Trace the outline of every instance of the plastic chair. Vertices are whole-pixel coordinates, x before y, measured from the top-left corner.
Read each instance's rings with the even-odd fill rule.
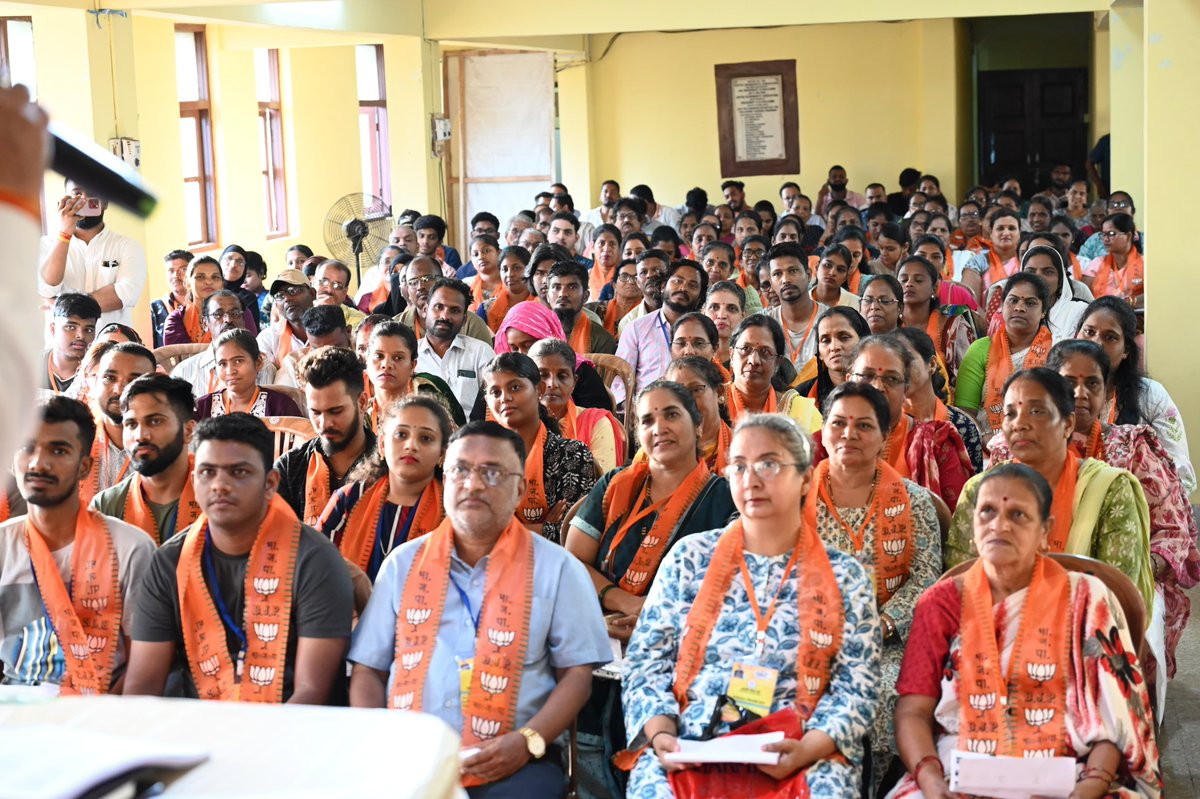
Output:
[[[302,413],[307,413],[307,407],[304,393],[301,389],[291,386],[279,384],[264,384],[260,387],[275,393],[284,395],[293,400]]]
[[[633,415],[630,411],[629,401],[633,396],[636,384],[635,379],[635,370],[629,363],[619,356],[600,353],[591,353],[581,356],[593,362],[611,396],[614,378],[620,377],[626,390],[626,401],[624,410],[620,417],[623,421],[627,446],[627,457],[635,448],[636,438],[635,433]]]
[[[153,354],[158,365],[168,374],[182,361],[208,348],[209,344],[202,344],[189,343],[185,344],[166,345],[153,350]]]
[[[284,453],[316,437],[315,429],[309,420],[303,417],[267,417],[262,420],[274,435],[274,452],[276,460]]]

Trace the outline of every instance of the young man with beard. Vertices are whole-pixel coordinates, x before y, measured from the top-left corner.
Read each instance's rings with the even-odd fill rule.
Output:
[[[70,292],[88,293],[101,307],[100,328],[113,321],[133,327],[132,309],[141,298],[147,278],[147,265],[144,250],[137,241],[114,232],[106,225],[104,216],[108,206],[107,200],[89,196],[84,188],[69,180],[65,183],[67,194],[57,204],[59,232],[42,240],[42,257],[38,274],[38,294],[47,298]]]
[[[52,346],[44,351],[45,379],[41,387],[56,393],[64,393],[75,380],[82,359],[96,336],[98,319],[101,313],[99,304],[90,296],[78,293],[68,293],[59,296],[54,304],[49,329]]]
[[[787,337],[787,355],[799,373],[816,354],[818,337],[815,328],[815,319],[826,310],[826,306],[813,300],[809,291],[810,276],[807,257],[798,245],[790,243],[776,244],[766,256],[770,266],[770,276],[772,288],[780,300],[780,305],[763,312],[782,326]]]
[[[423,337],[430,296],[434,285],[442,276],[441,268],[435,260],[427,256],[417,256],[406,267],[403,275],[409,295],[409,307],[393,319],[410,327],[419,338]],[[461,330],[462,334],[491,346],[493,341],[493,335],[486,322],[476,314],[466,314]]]
[[[190,383],[160,374],[150,374],[132,381],[120,398],[125,449],[130,457],[133,474],[95,497],[90,506],[105,515],[120,519],[141,529],[157,544],[162,544],[177,532],[191,525],[200,514],[192,483],[192,470],[188,450],[196,424],[194,417],[194,398]]]
[[[164,346],[163,336],[166,319],[176,309],[187,305],[190,300],[187,278],[188,268],[194,257],[192,253],[182,250],[173,250],[164,257],[169,291],[162,298],[152,301],[151,308],[154,348]]]
[[[670,329],[682,314],[697,310],[706,293],[709,278],[698,262],[690,260],[677,260],[667,270],[663,293],[663,307],[632,322],[622,334],[616,353],[635,369],[636,385],[632,388],[614,380],[613,391],[615,400],[620,404],[627,395],[634,396],[646,385],[664,375],[672,358],[670,348]]]
[[[439,377],[444,380],[454,394],[465,416],[470,414],[480,390],[478,374],[482,367],[496,355],[490,345],[462,334],[465,318],[469,316],[479,317],[467,310],[472,295],[466,284],[458,280],[442,278],[433,283],[424,320],[425,334],[419,338],[417,357],[422,366],[422,371]]]
[[[300,374],[300,365],[305,357],[312,352],[325,347],[334,347],[354,350],[352,333],[347,326],[341,308],[333,306],[316,306],[307,310],[302,317],[302,322],[307,338],[307,350],[301,353],[293,352],[283,359],[275,379],[276,384],[298,388],[302,388],[305,384]]]
[[[745,200],[744,182],[736,180],[726,180],[721,185],[722,193],[726,204],[734,215],[735,215],[746,209]]]
[[[91,461],[90,471],[80,487],[81,498],[88,504],[98,494],[124,479],[130,469],[130,461],[123,445],[124,439],[120,398],[126,387],[137,378],[155,372],[157,364],[152,353],[140,345],[124,341],[112,347],[101,359],[97,367],[96,375],[89,387],[93,416],[96,422],[96,432],[90,449]]]
[[[375,450],[376,435],[363,424],[368,401],[363,370],[353,350],[337,347],[324,347],[311,352],[299,362],[299,377],[303,382],[309,418],[317,433],[316,437],[280,456],[274,467],[281,475],[278,488],[279,495],[305,524],[315,525],[334,491],[342,486],[352,468]]]
[[[293,352],[302,352],[308,349],[307,335],[302,322],[304,313],[315,304],[316,293],[301,270],[289,269],[280,273],[271,283],[270,290],[274,306],[278,308],[282,318],[271,326],[259,333],[257,339],[260,349],[266,360],[277,368],[285,357]]]
[[[648,249],[639,254],[636,259],[636,281],[643,298],[637,306],[623,317],[618,325],[618,339],[623,333],[637,319],[657,311],[662,305],[664,282],[671,258],[664,251],[657,249]]]
[[[260,419],[240,413],[205,419],[196,430],[197,447],[193,477],[197,499],[204,513],[184,534],[176,536],[156,551],[139,590],[128,674],[124,685],[126,695],[175,695],[212,700],[275,703],[322,704],[344,698],[344,657],[351,631],[353,604],[351,581],[344,560],[326,537],[300,521],[275,491],[281,477],[270,468],[274,437]]]
[[[601,323],[597,323],[584,308],[586,298],[588,273],[586,268],[574,261],[564,261],[556,264],[551,270],[547,279],[547,303],[561,322],[571,347],[579,354],[592,353],[616,354],[617,342]]]
[[[861,194],[847,190],[848,180],[845,168],[839,165],[834,165],[828,172],[827,180],[818,193],[816,205],[818,214],[828,219],[829,204],[835,200],[839,200],[847,203],[854,208],[861,211],[867,207],[866,198]]]
[[[603,182],[601,186],[599,195],[600,205],[588,211],[584,216],[582,221],[589,223],[597,228],[605,224],[615,224],[615,207],[621,196],[619,182],[610,179]]]
[[[79,483],[90,472],[95,423],[85,405],[75,400],[55,395],[41,407],[40,420],[27,444],[15,454],[12,467],[29,513],[0,524],[0,656],[5,684],[59,683],[63,694],[120,693],[133,603],[128,601],[130,588],[140,584],[155,545],[139,529],[86,508],[79,497]]]

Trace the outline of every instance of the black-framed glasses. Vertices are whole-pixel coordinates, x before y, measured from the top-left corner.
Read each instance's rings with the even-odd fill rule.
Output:
[[[289,285],[277,290],[272,293],[272,298],[276,300],[281,300],[285,298],[294,298],[309,290],[309,286],[293,285]]]
[[[230,322],[243,319],[244,315],[244,311],[239,308],[237,309],[217,310],[206,315],[210,320]]]
[[[897,388],[905,384],[907,381],[904,377],[889,373],[879,373],[872,371],[860,371],[849,374],[848,377],[851,381],[855,382],[871,384],[881,383],[888,388]]]

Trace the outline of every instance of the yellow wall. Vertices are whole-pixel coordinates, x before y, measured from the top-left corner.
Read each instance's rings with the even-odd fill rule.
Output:
[[[838,162],[847,168],[852,189],[862,192],[869,181],[882,180],[893,191],[900,170],[910,165],[938,175],[950,196],[965,188],[970,176],[960,176],[960,125],[954,120],[963,63],[956,53],[958,33],[952,19],[906,23],[829,25],[757,30],[733,30],[675,34],[641,33],[623,35],[601,59],[608,37],[591,37],[592,64],[560,72],[560,107],[571,108],[570,91],[588,91],[588,146],[572,146],[564,118],[563,174],[581,174],[580,161],[590,150],[589,183],[596,191],[603,179],[614,178],[625,188],[643,182],[651,186],[660,202],[679,204],[692,186],[704,186],[715,203],[719,196],[720,174],[713,66],[719,63],[783,59],[797,60],[801,173],[798,182],[814,199],[830,166]],[[749,200],[769,199],[778,204],[778,186],[795,174],[745,178]],[[581,207],[595,205],[595,195],[582,195],[575,177],[569,182]],[[580,80],[572,72],[590,70],[590,80]]]

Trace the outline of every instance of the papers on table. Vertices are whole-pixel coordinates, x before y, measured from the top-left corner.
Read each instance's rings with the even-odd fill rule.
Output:
[[[1029,799],[1033,797],[1069,797],[1076,785],[1076,759],[1069,757],[1046,757],[1024,758],[984,755],[955,749],[951,754],[950,790],[959,793],[990,796],[999,799]]]
[[[678,739],[680,751],[666,754],[664,760],[674,763],[733,763],[763,765],[777,765],[781,755],[776,752],[766,752],[761,749],[765,745],[782,741],[785,736],[784,732],[778,731],[754,735],[729,735],[706,741]]]

